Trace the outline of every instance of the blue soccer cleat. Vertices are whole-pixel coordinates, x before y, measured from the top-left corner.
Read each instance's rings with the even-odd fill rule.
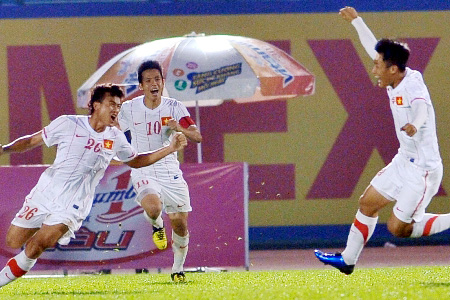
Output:
[[[347,275],[349,275],[353,272],[355,265],[348,265],[345,263],[341,253],[325,253],[319,250],[315,250],[315,256],[322,262],[326,265],[330,265],[336,268],[343,273]]]

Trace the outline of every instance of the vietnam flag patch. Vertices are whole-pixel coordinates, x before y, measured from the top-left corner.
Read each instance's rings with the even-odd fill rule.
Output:
[[[106,140],[105,138],[104,143],[104,148],[110,150],[112,150],[113,147],[113,143],[115,143],[111,140]]]
[[[173,118],[171,117],[162,117],[161,120],[162,126],[167,126],[169,120]]]
[[[395,97],[396,104],[399,105],[403,105],[403,100],[401,96],[397,96],[399,97]]]

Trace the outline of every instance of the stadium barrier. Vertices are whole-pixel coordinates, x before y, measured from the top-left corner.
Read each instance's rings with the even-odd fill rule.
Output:
[[[129,167],[125,165],[109,166],[96,191],[93,207],[89,215],[68,246],[58,245],[48,250],[41,256],[33,270],[100,270],[123,269],[162,269],[172,267],[173,255],[170,247],[164,250],[157,250],[153,243],[151,227],[142,214],[143,210],[134,200],[136,195],[131,184]],[[248,249],[248,167],[246,163],[206,163],[202,164],[181,164],[185,179],[189,185],[193,210],[189,217],[190,242],[188,256],[185,267],[192,268],[205,266],[214,268],[240,267],[248,269],[249,262]],[[48,166],[33,166],[0,166],[0,193],[3,203],[0,207],[0,215],[3,221],[0,225],[0,254],[5,262],[18,251],[5,246],[5,235],[10,222],[21,207],[26,196],[36,183],[40,175]],[[166,230],[170,241],[171,231],[169,219],[164,215]]]

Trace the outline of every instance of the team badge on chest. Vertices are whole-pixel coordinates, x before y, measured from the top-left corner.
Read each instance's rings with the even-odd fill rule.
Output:
[[[162,117],[161,120],[162,126],[167,126],[169,120],[173,118],[171,117]]]
[[[113,143],[115,143],[111,140],[109,140],[105,139],[104,142],[104,148],[110,150],[112,150],[113,146]]]
[[[399,96],[395,97],[395,100],[396,104],[400,106],[403,105],[403,101],[402,96]]]

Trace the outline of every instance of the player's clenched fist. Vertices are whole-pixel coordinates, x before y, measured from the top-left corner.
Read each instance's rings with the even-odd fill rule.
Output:
[[[350,22],[358,17],[358,14],[356,10],[352,7],[347,6],[341,9],[340,9],[339,13],[345,20]]]
[[[181,133],[176,133],[171,142],[171,145],[174,149],[176,151],[182,150],[187,144],[187,140],[185,135]]]

